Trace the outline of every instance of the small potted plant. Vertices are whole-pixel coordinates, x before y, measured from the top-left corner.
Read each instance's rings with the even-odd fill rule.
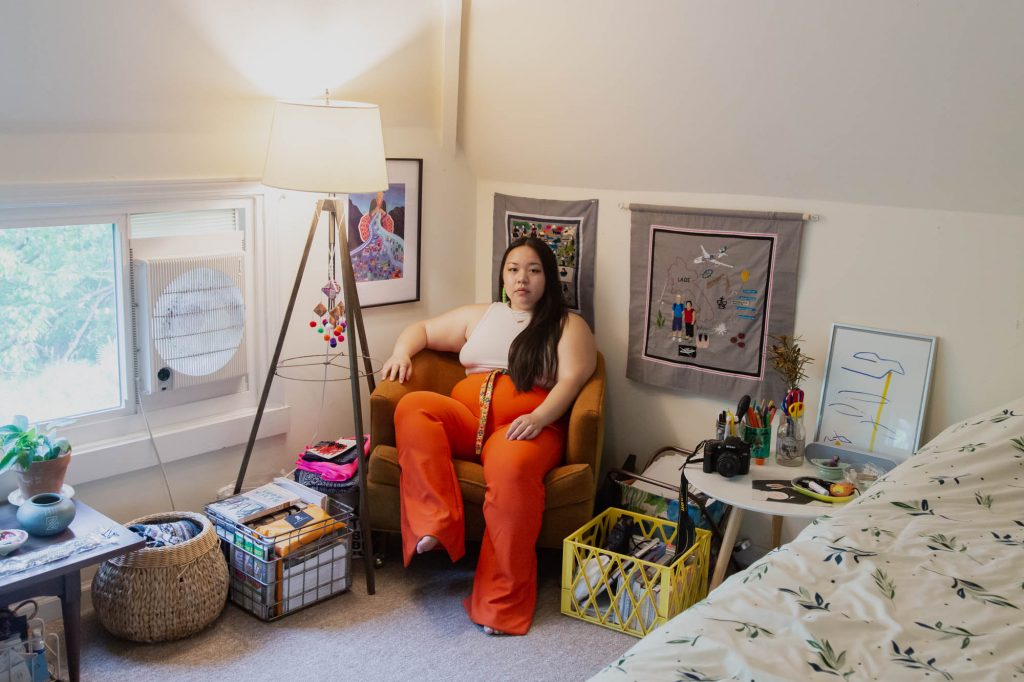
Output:
[[[56,437],[55,431],[58,424],[31,424],[24,415],[16,415],[13,422],[0,427],[0,446],[2,450],[0,461],[0,474],[14,467],[19,473],[19,487],[24,500],[36,494],[61,491],[70,460],[71,446],[66,438]]]

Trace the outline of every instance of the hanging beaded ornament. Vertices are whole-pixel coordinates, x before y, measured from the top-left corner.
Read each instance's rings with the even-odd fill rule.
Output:
[[[336,348],[345,338],[344,334],[347,324],[343,317],[344,313],[344,303],[336,299],[342,292],[342,288],[335,278],[335,241],[331,233],[328,251],[328,282],[320,289],[327,300],[326,306],[322,300],[312,309],[317,319],[311,320],[308,325],[332,348]]]

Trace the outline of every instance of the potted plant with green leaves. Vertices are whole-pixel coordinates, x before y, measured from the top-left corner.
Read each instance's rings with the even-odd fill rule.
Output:
[[[71,422],[31,424],[24,415],[16,415],[13,422],[0,426],[0,446],[2,450],[0,461],[0,474],[14,467],[19,473],[19,487],[24,500],[36,494],[61,491],[70,460],[71,446],[66,438],[56,436],[56,428]]]

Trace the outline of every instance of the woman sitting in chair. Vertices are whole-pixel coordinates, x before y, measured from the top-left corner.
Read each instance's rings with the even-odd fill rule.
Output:
[[[414,555],[442,546],[454,562],[465,554],[463,501],[451,458],[481,462],[487,486],[483,506],[486,528],[471,594],[464,603],[470,618],[488,634],[526,634],[531,623],[536,600],[536,542],[539,535],[545,501],[544,475],[562,461],[565,437],[564,416],[597,365],[594,338],[586,322],[564,308],[555,257],[545,243],[534,237],[524,237],[511,243],[503,256],[500,272],[503,302],[465,306],[410,326],[401,333],[381,372],[384,378],[403,382],[411,376],[411,357],[424,348],[457,353],[468,375],[453,388],[451,397],[425,391],[411,392],[400,400],[394,416],[400,468],[401,524],[404,563],[407,567]]]

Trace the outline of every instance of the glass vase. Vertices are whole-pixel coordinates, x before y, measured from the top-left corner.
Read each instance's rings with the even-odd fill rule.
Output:
[[[777,430],[776,457],[777,463],[782,466],[799,467],[804,463],[805,440],[806,436],[802,418],[785,417],[780,423]]]

